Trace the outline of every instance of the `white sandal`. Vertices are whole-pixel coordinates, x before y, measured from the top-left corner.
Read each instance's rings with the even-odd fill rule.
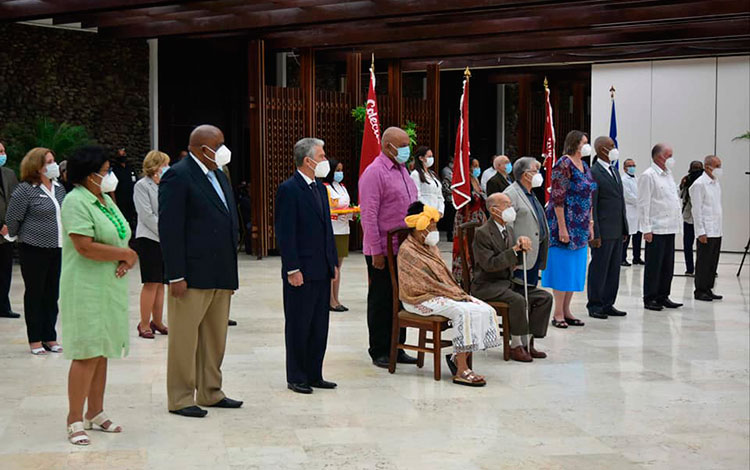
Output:
[[[90,444],[90,440],[88,435],[86,434],[83,423],[80,421],[69,424],[67,429],[69,442],[74,445],[81,446],[86,446]],[[82,433],[84,434],[73,435],[77,433]]]
[[[63,347],[58,344],[52,345],[51,347],[48,343],[43,343],[43,346],[51,352],[54,353],[62,353],[63,351]]]
[[[89,420],[84,417],[84,428],[87,430],[92,430],[95,423],[101,431],[111,433],[118,433],[122,432],[122,427],[114,422],[102,411],[100,413],[90,420]],[[108,421],[110,422],[109,427],[108,425],[105,429],[104,424]]]
[[[46,355],[47,353],[43,346],[38,348],[31,348],[30,351],[32,355],[40,356],[41,355]]]

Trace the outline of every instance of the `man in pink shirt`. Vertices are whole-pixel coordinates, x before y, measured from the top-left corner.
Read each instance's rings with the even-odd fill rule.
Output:
[[[417,189],[405,166],[410,156],[409,137],[401,128],[391,127],[384,132],[381,141],[381,153],[365,170],[359,180],[359,192],[361,211],[361,221],[364,233],[363,249],[366,259],[370,281],[368,293],[368,307],[369,353],[375,365],[382,368],[388,368],[391,339],[392,317],[392,291],[386,251],[387,234],[390,229],[403,226],[409,205],[417,199]],[[397,362],[411,364],[416,363],[416,358],[410,356],[400,349]],[[405,328],[400,333],[402,343],[405,339]]]

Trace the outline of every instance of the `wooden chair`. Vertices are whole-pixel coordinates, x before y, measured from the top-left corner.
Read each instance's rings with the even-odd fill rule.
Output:
[[[434,364],[434,379],[438,382],[441,378],[441,349],[447,347],[452,347],[452,342],[441,339],[441,333],[450,327],[448,318],[436,315],[424,316],[410,313],[402,309],[399,298],[399,288],[393,246],[393,237],[397,236],[400,244],[412,230],[406,227],[393,229],[388,232],[387,251],[388,264],[393,292],[393,310],[392,331],[389,372],[394,374],[396,367],[398,351],[403,350],[417,351],[417,367],[423,368],[425,352],[433,354]],[[415,346],[399,342],[399,329],[410,327],[419,329],[419,344]],[[426,336],[431,331],[431,337]]]
[[[461,248],[462,280],[463,287],[466,292],[471,294],[471,286],[472,274],[471,269],[474,257],[473,252],[474,231],[482,224],[478,222],[468,222],[458,226],[457,236],[459,245]],[[500,318],[499,326],[502,332],[503,338],[503,359],[507,362],[510,358],[510,338],[509,315],[509,307],[507,303],[499,301],[486,302],[495,309],[497,314]]]

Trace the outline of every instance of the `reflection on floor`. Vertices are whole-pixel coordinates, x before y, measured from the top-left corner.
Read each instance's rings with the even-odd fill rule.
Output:
[[[33,357],[28,353],[23,320],[0,319],[0,468],[5,469],[281,469],[550,469],[747,469],[750,462],[749,331],[750,268],[746,266],[742,278],[735,278],[739,256],[723,255],[716,292],[724,295],[724,301],[705,303],[692,300],[692,278],[675,277],[672,298],[686,304],[682,309],[651,313],[641,308],[642,266],[623,268],[618,307],[628,312],[628,317],[597,321],[584,315],[585,294],[575,295],[574,309],[588,324],[583,328],[551,331],[539,345],[550,357],[530,364],[502,362],[499,349],[476,357],[475,368],[487,377],[488,386],[479,390],[452,385],[445,369],[442,382],[434,382],[429,360],[423,370],[402,366],[392,375],[371,365],[366,352],[366,269],[362,254],[354,254],[344,263],[341,299],[352,311],[333,314],[324,376],[339,383],[337,391],[316,390],[312,397],[294,394],[285,388],[282,306],[279,257],[257,261],[241,255],[241,289],[233,299],[232,317],[240,323],[230,331],[224,369],[225,389],[230,397],[246,400],[242,410],[211,410],[206,420],[180,418],[165,412],[165,375],[166,337],[143,340],[135,335],[139,284],[137,270],[131,274],[131,356],[110,363],[106,408],[126,429],[120,436],[93,432],[91,447],[74,449],[65,439],[67,361],[58,356]],[[22,311],[23,284],[16,266],[11,298],[16,311]],[[685,272],[680,263],[674,272]]]

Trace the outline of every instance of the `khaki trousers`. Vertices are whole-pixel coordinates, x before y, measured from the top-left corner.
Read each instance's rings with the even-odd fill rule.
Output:
[[[196,289],[188,288],[184,296],[180,298],[168,295],[168,320],[169,324],[167,378],[168,410],[173,411],[198,404],[205,406],[212,405],[223,399],[221,366],[225,351],[231,295],[232,290],[206,289]]]

